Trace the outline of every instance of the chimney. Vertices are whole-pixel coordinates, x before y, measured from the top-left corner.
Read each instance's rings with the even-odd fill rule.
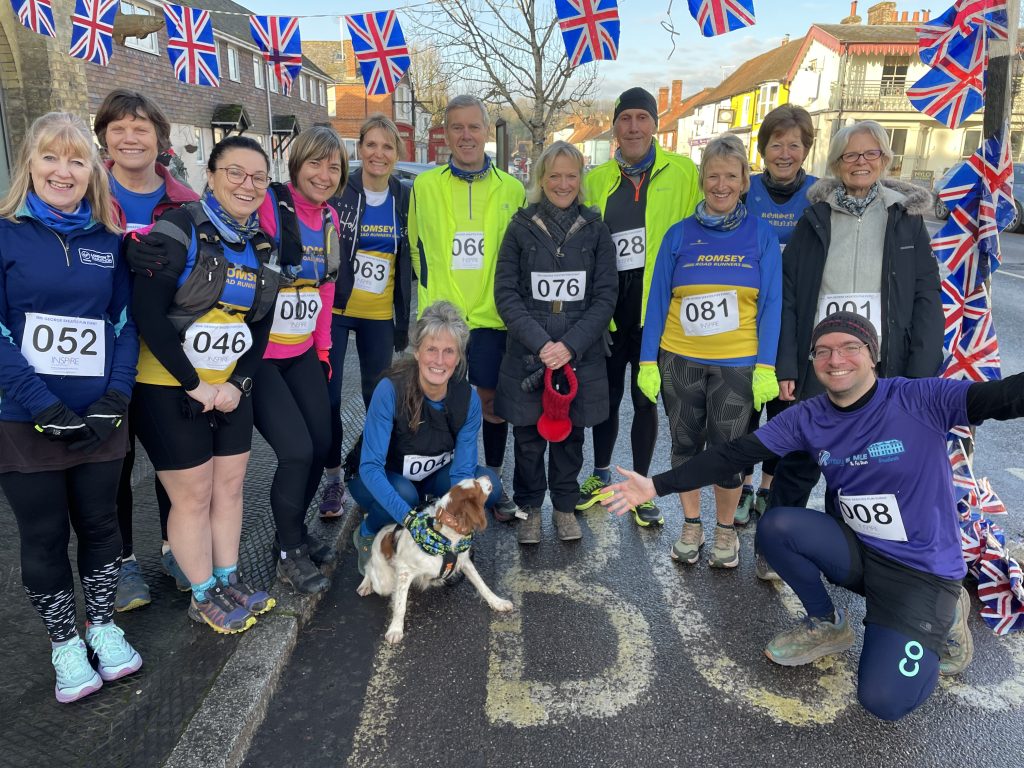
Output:
[[[790,34],[786,33],[784,36],[780,45],[780,47],[785,45],[789,43],[790,41]]]
[[[930,18],[930,10],[924,10],[923,13],[923,22],[928,22]]]
[[[669,87],[660,87],[658,93],[658,99],[657,101],[659,114],[665,112],[668,107],[668,101]]]
[[[857,8],[858,3],[857,0],[851,0],[850,17],[856,16]]]
[[[672,81],[671,92],[671,105],[676,106],[682,103],[682,93],[683,81],[679,79]]]
[[[918,11],[914,11],[912,16],[912,20],[915,24],[916,23],[920,21],[920,12]]]
[[[857,0],[851,0],[851,11],[849,16],[841,20],[840,24],[860,24],[862,19],[856,13],[858,3]]]
[[[909,12],[905,11],[904,10],[901,14],[900,19],[900,23],[906,24],[909,20]]]

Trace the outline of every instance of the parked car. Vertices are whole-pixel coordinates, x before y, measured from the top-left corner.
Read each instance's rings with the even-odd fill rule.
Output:
[[[1014,174],[1013,193],[1015,210],[1013,218],[1004,231],[1013,233],[1018,232],[1024,232],[1024,180],[1024,163],[1013,163]],[[934,216],[940,220],[946,220],[949,216],[949,210],[945,203],[938,197],[938,190],[942,189],[955,171],[959,168],[959,164],[952,167],[940,178],[935,187],[936,193],[934,203]]]

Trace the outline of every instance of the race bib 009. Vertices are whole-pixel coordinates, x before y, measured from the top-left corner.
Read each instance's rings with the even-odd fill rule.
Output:
[[[390,258],[372,255],[364,251],[358,251],[355,256],[354,271],[354,287],[363,291],[378,295],[383,294],[387,286],[391,270],[391,262]]]
[[[683,297],[680,306],[680,321],[686,336],[711,336],[739,329],[739,315],[737,291],[731,290]]]
[[[452,264],[452,270],[479,270],[483,268],[484,254],[484,236],[482,232],[457,232],[453,241]]]
[[[540,301],[578,301],[583,299],[586,291],[586,271],[572,271],[570,272],[531,272],[532,297]]]
[[[453,450],[452,451],[433,456],[406,455],[403,459],[403,476],[410,480],[418,481],[427,477],[451,462],[453,457]]]
[[[646,231],[645,227],[638,228],[615,233],[611,236],[615,247],[617,270],[623,271],[645,267],[646,257]]]
[[[298,291],[286,289],[278,294],[275,309],[274,321],[271,332],[275,334],[302,335],[312,333],[315,328],[317,319],[322,307],[321,298],[319,292],[314,290]]]
[[[60,376],[103,376],[105,361],[105,339],[104,324],[102,320],[35,313],[26,313],[24,331],[21,348],[22,354],[37,373]]]
[[[886,540],[903,542],[908,540],[898,503],[894,494],[883,494],[846,496],[840,491],[838,498],[843,521],[856,533]]]
[[[196,323],[190,326],[186,332],[183,347],[186,355],[195,368],[210,370],[225,370],[239,359],[253,344],[249,327],[244,323]]]

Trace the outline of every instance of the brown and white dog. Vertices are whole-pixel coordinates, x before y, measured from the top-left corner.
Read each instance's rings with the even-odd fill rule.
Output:
[[[384,637],[389,643],[396,644],[402,641],[409,589],[413,586],[422,589],[443,583],[442,577],[461,572],[477,590],[493,611],[512,611],[514,606],[510,601],[498,597],[484,582],[470,559],[468,549],[455,555],[454,564],[446,565],[443,557],[424,552],[412,538],[412,534],[401,525],[388,525],[376,534],[363,580],[356,590],[362,597],[375,593],[384,596],[392,596],[392,618]],[[427,509],[440,525],[439,531],[455,547],[463,538],[487,527],[484,504],[492,489],[492,482],[486,477],[461,481]]]

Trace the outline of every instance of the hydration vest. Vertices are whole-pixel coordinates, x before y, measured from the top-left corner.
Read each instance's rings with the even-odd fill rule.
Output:
[[[276,202],[275,209],[280,263],[289,277],[294,277],[301,267],[303,260],[303,245],[301,231],[292,193],[286,184],[272,183],[270,188]],[[323,217],[322,233],[324,238],[325,272],[322,278],[316,283],[316,287],[336,280],[339,272],[341,247],[338,232],[334,225],[329,206],[324,206],[322,211]]]
[[[449,381],[447,393],[442,408],[438,409],[424,402],[421,411],[421,420],[416,432],[410,428],[408,414],[404,412],[403,405],[405,401],[405,383],[395,378],[390,379],[395,391],[396,405],[391,438],[385,463],[386,470],[405,475],[407,457],[437,457],[454,452],[458,434],[466,420],[469,408],[471,389],[466,377]],[[447,461],[438,462],[433,469],[428,468],[425,477],[450,462],[450,455]]]

